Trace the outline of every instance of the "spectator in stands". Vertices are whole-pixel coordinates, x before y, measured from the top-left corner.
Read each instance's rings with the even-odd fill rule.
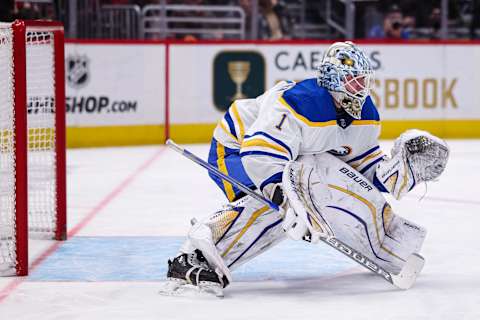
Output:
[[[414,30],[416,26],[416,18],[412,15],[405,15],[403,21],[403,27],[404,31],[408,36],[409,39],[410,37],[414,31]]]
[[[260,38],[265,38],[273,40],[282,39],[283,37],[283,32],[279,17],[274,9],[276,0],[259,0],[259,6],[261,13],[263,19],[260,19],[261,25]]]
[[[278,0],[258,0],[258,20],[256,21],[259,39],[268,39],[273,40],[286,38],[290,29],[288,15],[285,9],[283,2]],[[241,0],[235,1],[231,0],[224,4],[233,5],[237,5],[241,7],[245,14],[247,35],[249,35],[252,29],[251,29],[253,9],[251,0]]]
[[[260,15],[260,23],[259,38],[264,39],[276,40],[280,39],[284,39],[287,37],[289,28],[289,19],[283,3],[277,0],[259,0]]]
[[[398,5],[392,5],[387,13],[384,18],[383,22],[383,26],[379,25],[378,24],[372,27],[368,33],[368,38],[375,38],[398,39],[409,39],[409,33],[405,27],[403,13]],[[413,22],[411,20],[407,22],[410,24]]]
[[[430,12],[428,23],[429,23],[429,27],[431,30],[431,34],[430,38],[433,39],[440,39],[441,37],[440,30],[441,32],[441,9],[438,7],[433,7],[431,13]]]

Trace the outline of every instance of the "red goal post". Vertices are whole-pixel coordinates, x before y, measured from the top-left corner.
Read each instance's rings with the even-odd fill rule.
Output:
[[[22,21],[18,20],[12,23],[0,23],[0,102],[0,275],[28,275],[28,238],[66,240],[66,190],[65,91],[64,38],[62,23],[47,21]]]

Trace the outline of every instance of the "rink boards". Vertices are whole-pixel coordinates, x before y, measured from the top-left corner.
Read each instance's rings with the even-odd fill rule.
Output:
[[[68,146],[120,145],[162,143],[168,135],[182,143],[206,142],[210,139],[215,124],[229,106],[234,95],[239,94],[247,98],[257,96],[281,80],[300,80],[314,76],[328,42],[180,42],[143,41],[139,42],[72,41],[66,45],[67,72],[67,108]],[[472,43],[418,42],[405,44],[395,43],[360,43],[371,59],[376,75],[372,95],[378,107],[382,120],[382,138],[394,138],[407,128],[421,128],[446,138],[467,138],[480,137],[480,110],[477,106],[480,96],[480,80],[475,70],[479,69],[480,44]]]

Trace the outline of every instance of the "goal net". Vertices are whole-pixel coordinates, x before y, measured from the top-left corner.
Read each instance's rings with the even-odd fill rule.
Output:
[[[65,143],[64,49],[63,28],[59,23],[42,21],[16,21],[12,23],[0,23],[0,220],[0,275],[28,275],[28,237],[34,238],[64,240],[66,236]]]

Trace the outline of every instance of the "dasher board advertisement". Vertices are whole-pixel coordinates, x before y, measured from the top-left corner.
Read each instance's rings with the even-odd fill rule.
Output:
[[[119,43],[105,44],[86,43],[76,44],[68,43],[66,47],[66,90],[67,126],[76,126],[151,125],[164,123],[165,107],[165,46],[161,44],[123,44]]]
[[[197,44],[193,45],[171,45],[170,107],[172,124],[179,123],[205,123],[216,122],[221,115],[235,98],[250,98],[255,97],[281,80],[293,80],[298,81],[316,76],[316,70],[320,63],[324,51],[328,48],[327,44],[290,45],[272,44]],[[371,60],[375,73],[375,80],[371,94],[383,119],[389,120],[480,119],[480,109],[475,106],[480,97],[480,90],[475,90],[476,84],[480,84],[476,70],[480,65],[474,57],[480,53],[478,46],[460,45],[393,45],[361,44]]]

